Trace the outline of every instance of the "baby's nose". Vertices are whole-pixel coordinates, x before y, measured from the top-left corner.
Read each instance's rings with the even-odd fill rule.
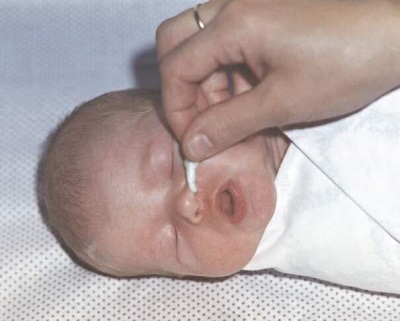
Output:
[[[202,203],[200,199],[199,194],[194,194],[189,190],[187,186],[185,186],[181,193],[177,198],[175,204],[175,209],[177,217],[183,218],[192,224],[198,224],[202,221],[203,217],[202,210]]]

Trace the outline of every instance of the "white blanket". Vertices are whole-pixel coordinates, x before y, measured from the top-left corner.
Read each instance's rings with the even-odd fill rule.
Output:
[[[348,117],[322,125],[309,128],[284,131],[293,143],[286,154],[276,181],[278,196],[277,207],[273,218],[267,228],[255,256],[245,269],[252,270],[271,268],[288,273],[316,278],[344,285],[357,287],[369,290],[400,294],[400,90],[396,90],[382,98],[363,110]]]

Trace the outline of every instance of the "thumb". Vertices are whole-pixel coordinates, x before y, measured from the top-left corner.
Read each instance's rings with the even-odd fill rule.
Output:
[[[184,133],[182,141],[182,146],[183,152],[187,158],[193,161],[201,161],[239,142],[245,138],[263,129],[268,127],[267,118],[268,111],[262,105],[262,94],[258,93],[260,89],[257,87],[251,90],[215,105],[207,109],[193,120]]]

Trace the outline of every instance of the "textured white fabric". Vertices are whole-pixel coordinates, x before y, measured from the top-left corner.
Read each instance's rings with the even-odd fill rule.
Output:
[[[377,101],[367,108],[346,118],[311,128],[292,130],[285,132],[294,144],[289,149],[276,181],[278,197],[277,208],[254,257],[245,269],[254,270],[265,268],[275,268],[284,272],[313,277],[345,285],[383,292],[400,293],[400,90],[396,90]]]
[[[389,321],[400,320],[400,298],[344,288],[302,278],[287,276],[267,271],[240,274],[228,279],[208,282],[154,278],[118,280],[94,274],[75,264],[60,247],[42,221],[35,194],[35,178],[41,146],[49,132],[66,113],[82,102],[105,92],[136,86],[158,86],[154,45],[154,31],[159,22],[196,3],[191,0],[86,0],[0,0],[0,267],[0,321],[90,320],[94,321],[175,320],[292,320]]]

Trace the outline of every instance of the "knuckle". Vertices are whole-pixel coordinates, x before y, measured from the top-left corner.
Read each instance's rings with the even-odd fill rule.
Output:
[[[243,16],[246,12],[248,7],[248,1],[238,0],[232,0],[226,7],[224,11],[224,13],[230,17],[235,20],[237,20]]]
[[[255,6],[254,1],[242,0],[232,0],[225,8],[218,18],[220,22],[220,29],[223,36],[221,40],[226,44],[226,48],[233,48],[237,47],[239,42],[242,46],[249,47],[249,46],[243,44],[248,44],[254,39],[255,35],[254,30],[257,25],[255,20],[258,18],[257,8]],[[254,48],[254,40],[250,45]]]
[[[238,28],[242,28],[248,26],[254,27],[254,15],[255,17],[252,1],[240,0],[232,0],[226,8],[224,13],[228,19],[232,22],[231,26],[235,26],[235,24]]]
[[[170,27],[171,21],[171,19],[168,19],[164,21],[157,27],[156,32],[156,40],[162,39],[165,34],[167,34]]]

